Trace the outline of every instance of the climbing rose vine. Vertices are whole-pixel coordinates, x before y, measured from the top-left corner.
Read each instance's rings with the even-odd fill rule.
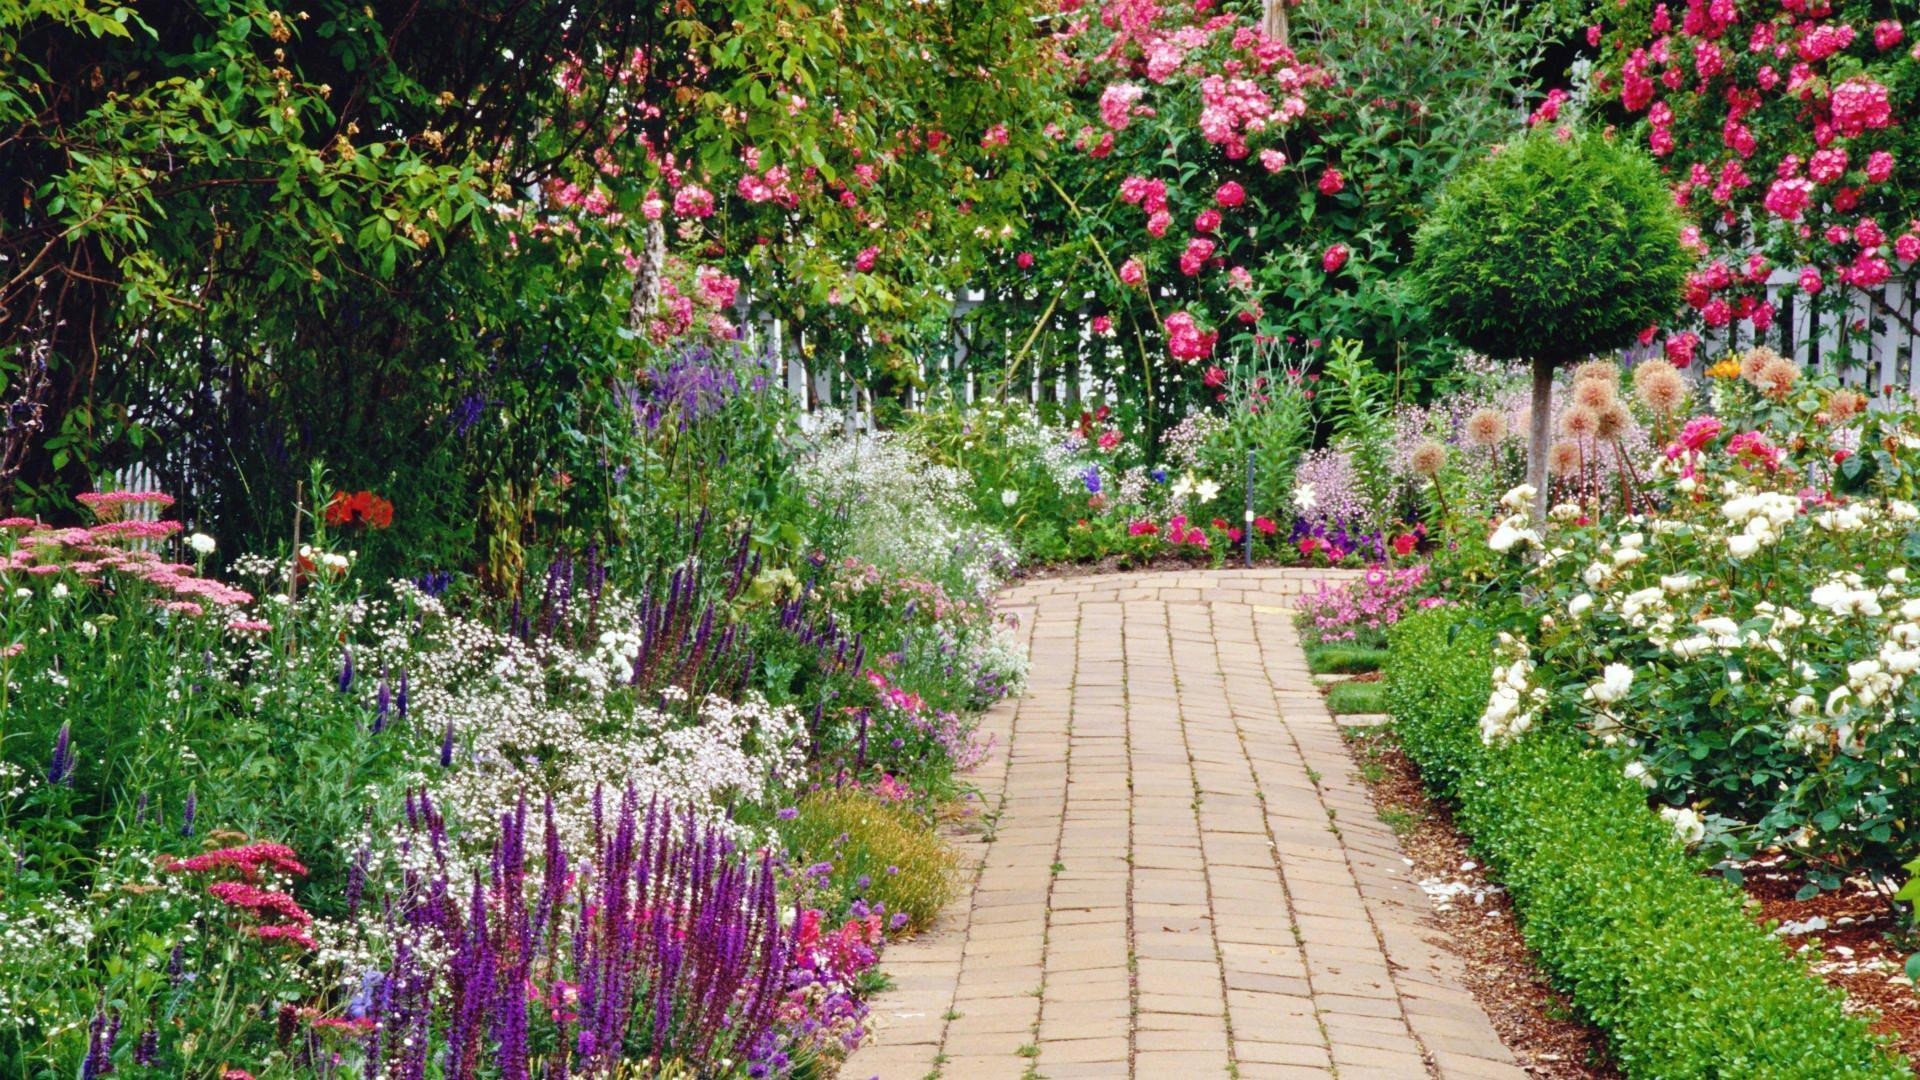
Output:
[[[1786,269],[1801,295],[1828,310],[1841,310],[1864,289],[1872,296],[1920,258],[1920,192],[1896,180],[1899,171],[1920,162],[1920,140],[1896,118],[1913,112],[1920,89],[1920,48],[1903,23],[1885,17],[1885,5],[1825,0],[1689,0],[1672,3],[1600,5],[1605,17],[1587,28],[1587,41],[1602,53],[1593,89],[1638,122],[1642,139],[1670,175],[1675,199],[1701,222],[1688,238],[1702,261],[1687,291],[1687,305],[1700,324],[1717,329],[1744,323],[1764,333],[1780,314],[1765,292],[1769,275]],[[1674,334],[1667,352],[1691,358],[1693,337]],[[1876,303],[1877,315],[1900,317]]]

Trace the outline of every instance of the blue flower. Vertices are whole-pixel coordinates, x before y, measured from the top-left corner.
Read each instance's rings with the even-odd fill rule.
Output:
[[[1089,466],[1085,472],[1082,478],[1089,494],[1099,494],[1101,490],[1101,482],[1097,466]]]
[[[1152,481],[1159,484],[1167,483],[1168,475],[1165,469],[1157,467],[1149,472],[1149,476]]]

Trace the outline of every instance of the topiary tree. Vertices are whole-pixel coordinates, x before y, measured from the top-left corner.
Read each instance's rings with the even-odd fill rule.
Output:
[[[1546,465],[1554,369],[1596,352],[1617,348],[1676,313],[1691,260],[1681,243],[1681,222],[1672,194],[1651,160],[1634,148],[1601,134],[1572,128],[1540,126],[1455,176],[1416,235],[1413,286],[1428,306],[1436,327],[1466,346],[1494,357],[1529,360],[1534,371],[1527,480],[1535,489],[1534,521],[1544,520],[1547,494]]]

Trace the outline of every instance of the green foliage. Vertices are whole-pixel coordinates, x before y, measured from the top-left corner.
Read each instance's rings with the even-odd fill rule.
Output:
[[[1434,327],[1467,346],[1496,357],[1557,361],[1627,345],[1637,333],[1673,315],[1691,260],[1680,244],[1681,221],[1664,178],[1641,151],[1603,133],[1541,125],[1451,179],[1415,241],[1416,290],[1430,309]]]
[[[1319,409],[1330,425],[1334,445],[1348,453],[1370,516],[1361,521],[1348,524],[1368,530],[1386,529],[1395,501],[1395,485],[1389,462],[1394,420],[1390,379],[1375,366],[1363,360],[1361,343],[1349,340],[1331,341],[1320,385]]]
[[[794,865],[805,867],[829,861],[834,866],[820,904],[828,911],[843,911],[855,900],[884,905],[888,914],[906,914],[909,925],[921,929],[929,925],[955,891],[955,857],[912,806],[883,800],[852,787],[814,792],[799,802],[796,815],[777,821],[777,830]]]
[[[1394,628],[1388,670],[1390,705],[1405,749],[1434,791],[1457,805],[1456,820],[1512,893],[1527,940],[1548,972],[1580,1011],[1608,1033],[1613,1056],[1627,1076],[1667,1079],[1746,1076],[1799,1078],[1908,1076],[1906,1064],[1881,1047],[1862,1019],[1844,1013],[1838,993],[1821,985],[1743,910],[1738,893],[1685,855],[1669,827],[1648,810],[1644,790],[1565,730],[1539,727],[1505,747],[1486,747],[1477,730],[1490,679],[1491,637],[1466,611],[1444,609],[1413,616]]]
[[[1335,684],[1329,688],[1326,697],[1327,708],[1333,715],[1377,714],[1385,711],[1386,693],[1384,683],[1377,681],[1344,681]]]
[[[1318,674],[1353,673],[1364,673],[1378,670],[1386,659],[1386,649],[1357,646],[1337,645],[1308,646],[1305,651],[1310,671]]]

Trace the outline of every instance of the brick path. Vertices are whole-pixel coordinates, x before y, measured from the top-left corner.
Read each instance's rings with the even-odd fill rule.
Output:
[[[1036,581],[1008,590],[1001,609],[1019,614],[1033,654],[1029,694],[987,714],[999,747],[975,776],[986,805],[958,835],[970,883],[932,932],[888,950],[884,965],[895,986],[873,1002],[874,1036],[840,1075],[859,1080],[1175,1077],[1312,1078],[1525,1077],[1455,975],[1460,961],[1442,950],[1392,833],[1377,819],[1308,673],[1286,605],[1326,573],[1266,570],[1185,572]]]

